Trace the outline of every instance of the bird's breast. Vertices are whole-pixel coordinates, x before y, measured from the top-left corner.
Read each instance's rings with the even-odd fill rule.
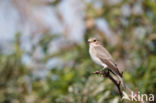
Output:
[[[98,58],[96,54],[98,53],[96,52],[95,48],[90,46],[89,50],[89,54],[90,54],[92,60],[97,64],[103,66],[103,65],[102,61]]]

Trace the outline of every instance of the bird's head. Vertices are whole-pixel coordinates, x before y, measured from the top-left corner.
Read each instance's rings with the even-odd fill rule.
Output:
[[[93,38],[88,39],[88,43],[91,44],[96,44],[94,45],[99,44],[100,44],[100,41],[93,37]]]

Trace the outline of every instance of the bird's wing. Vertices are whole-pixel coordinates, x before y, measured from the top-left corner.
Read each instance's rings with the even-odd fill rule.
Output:
[[[97,46],[95,46],[96,54],[99,59],[108,66],[111,70],[117,74],[122,77],[122,75],[118,69],[117,65],[108,51],[101,45]]]

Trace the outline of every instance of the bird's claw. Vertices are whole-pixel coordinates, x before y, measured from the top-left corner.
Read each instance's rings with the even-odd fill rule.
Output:
[[[107,75],[109,75],[109,70],[108,69],[104,69],[103,72]]]

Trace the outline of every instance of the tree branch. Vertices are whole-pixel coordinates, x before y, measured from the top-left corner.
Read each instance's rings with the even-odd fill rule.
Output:
[[[121,99],[122,99],[123,95],[123,93],[120,85],[121,83],[121,82],[113,78],[112,74],[111,76],[109,69],[108,72],[103,71],[99,71],[93,72],[93,74],[102,75],[104,77],[106,77],[110,79],[116,86],[120,95]],[[127,87],[126,86],[126,91],[127,91],[131,94],[133,92],[133,94],[135,94],[137,99],[139,99],[138,95],[135,91],[134,93],[132,90]],[[140,103],[145,103],[144,100],[140,100],[142,101],[137,101]],[[127,96],[130,98],[132,98],[132,96],[130,95]],[[124,100],[122,100],[122,102],[123,103],[124,103]]]
[[[110,74],[110,72],[98,71],[92,73],[95,74],[101,75],[108,78],[115,84],[118,89],[119,93],[121,97],[123,96],[120,86],[120,82],[118,83]]]

